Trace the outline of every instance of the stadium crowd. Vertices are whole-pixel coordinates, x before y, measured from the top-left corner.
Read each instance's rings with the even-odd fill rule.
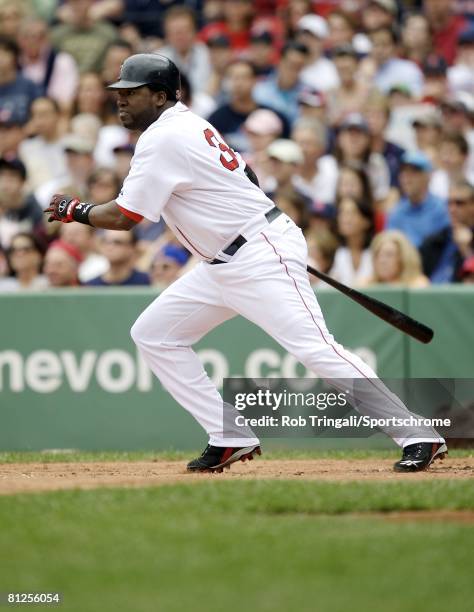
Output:
[[[306,233],[311,263],[346,284],[359,287],[382,283],[421,287],[434,283],[474,282],[474,5],[472,0],[243,0],[0,0],[0,292],[73,286],[150,285],[164,288],[196,262],[161,223],[141,222],[133,232],[102,231],[80,224],[45,223],[44,211],[53,193],[66,193],[100,205],[116,198],[128,169],[138,135],[127,131],[118,123],[114,94],[104,87],[117,79],[122,62],[133,53],[156,51],[172,59],[182,71],[182,99],[195,112],[208,119],[257,174],[262,188]]]

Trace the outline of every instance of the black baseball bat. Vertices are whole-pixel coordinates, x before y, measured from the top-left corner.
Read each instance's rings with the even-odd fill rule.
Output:
[[[343,284],[323,273],[308,265],[307,268],[308,272],[317,277],[346,295],[377,316],[396,328],[421,342],[426,344],[430,342],[434,335],[433,330],[422,323],[383,302],[358,291]]]

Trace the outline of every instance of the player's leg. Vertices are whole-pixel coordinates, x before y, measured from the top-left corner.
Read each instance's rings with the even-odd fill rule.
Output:
[[[344,391],[352,379],[356,406],[361,413],[380,419],[387,419],[393,417],[408,418],[411,414],[401,400],[384,385],[369,366],[334,340],[327,328],[320,308],[309,282],[306,267],[307,250],[305,241],[299,229],[293,224],[284,226],[273,223],[258,238],[254,238],[238,252],[235,266],[231,263],[227,272],[247,276],[247,280],[240,285],[229,280],[227,296],[236,311],[255,323],[276,339],[282,346],[308,368]],[[399,428],[388,427],[383,430],[402,447],[421,442],[444,442],[437,432],[429,426]]]
[[[226,415],[234,408],[223,404],[223,400],[216,387],[210,379],[196,354],[190,347],[209,331],[225,321],[235,316],[235,312],[221,304],[220,289],[209,277],[204,265],[198,265],[166,289],[138,318],[131,330],[131,335],[146,363],[177,402],[192,414],[209,435],[209,443],[214,446],[224,447],[245,447],[259,443],[250,428],[236,428],[234,420]],[[229,424],[233,424],[233,430],[229,430]],[[227,428],[224,433],[224,420]]]

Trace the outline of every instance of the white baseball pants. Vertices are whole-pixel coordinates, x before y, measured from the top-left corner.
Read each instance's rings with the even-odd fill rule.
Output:
[[[167,390],[207,431],[210,445],[242,447],[259,443],[249,430],[236,428],[235,435],[223,434],[223,411],[228,409],[192,348],[205,334],[225,321],[239,314],[258,325],[306,367],[320,377],[336,384],[338,379],[367,379],[369,385],[376,384],[378,401],[361,398],[357,407],[360,412],[378,418],[397,417],[408,418],[411,414],[401,400],[386,387],[367,364],[336,342],[328,330],[306,272],[307,248],[302,231],[283,213],[269,225],[263,215],[243,234],[248,240],[227,263],[212,265],[202,262],[166,289],[139,317],[131,330],[131,335],[145,361]],[[400,446],[421,442],[444,441],[432,427],[406,427],[395,435],[386,430]]]

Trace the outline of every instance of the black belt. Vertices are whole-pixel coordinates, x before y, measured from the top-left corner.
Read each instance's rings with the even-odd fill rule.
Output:
[[[231,257],[248,241],[240,234],[235,240],[222,251],[225,254]],[[282,211],[275,206],[268,211],[265,216],[269,224],[275,219],[282,214]],[[228,262],[216,258],[209,262],[210,265],[226,263]]]

